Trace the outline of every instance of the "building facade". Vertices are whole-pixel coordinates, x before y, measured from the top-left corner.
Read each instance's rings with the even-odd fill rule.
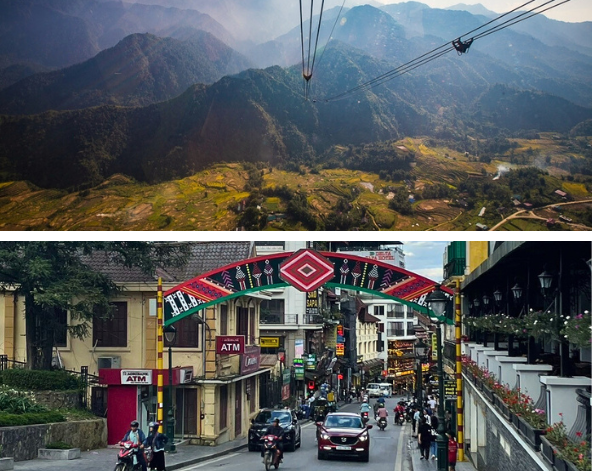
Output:
[[[172,399],[169,395],[168,380],[169,346],[164,344],[165,420],[169,403],[174,413],[175,436],[199,444],[221,443],[247,434],[251,418],[256,414],[265,398],[260,392],[276,366],[276,360],[262,364],[259,328],[262,302],[272,300],[270,293],[260,292],[235,298],[180,320],[174,324],[177,332],[175,342],[171,345],[173,372]],[[106,255],[96,254],[86,261],[92,268],[107,273],[122,290],[118,296],[112,299],[113,315],[107,319],[93,319],[89,335],[83,341],[68,335],[65,329],[56,339],[54,363],[72,371],[87,367],[90,374],[98,377],[92,390],[93,409],[106,411],[109,444],[118,442],[134,419],[139,420],[143,431],[148,432],[148,422],[156,419],[157,349],[157,314],[156,310],[157,278],[135,270],[108,264]],[[256,255],[253,242],[190,243],[190,255],[185,266],[178,269],[164,267],[159,272],[166,290],[205,272]],[[12,360],[26,361],[24,299],[8,294],[0,295],[0,352]],[[245,335],[246,355],[216,355],[216,339],[217,335]],[[71,325],[70,314],[64,311],[64,326]]]

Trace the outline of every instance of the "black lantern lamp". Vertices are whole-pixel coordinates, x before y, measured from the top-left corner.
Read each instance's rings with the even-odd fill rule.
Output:
[[[488,295],[485,295],[482,297],[484,306],[487,307],[489,304],[490,299]]]
[[[473,301],[473,305],[477,308],[481,307],[480,306],[480,300],[477,298],[476,297]]]
[[[516,282],[514,286],[511,289],[511,290],[513,294],[514,300],[518,301],[522,298],[523,290],[521,286]]]
[[[169,367],[168,366],[169,374],[169,383],[168,387],[169,391],[169,406],[167,416],[167,434],[168,440],[165,446],[165,450],[172,453],[176,452],[176,447],[174,443],[174,430],[175,424],[174,424],[173,401],[173,381],[172,358],[172,346],[174,345],[176,337],[176,330],[174,326],[170,325],[164,328],[163,331],[165,339],[168,345]]]
[[[545,297],[550,293],[551,288],[553,281],[553,275],[550,273],[545,269],[542,273],[538,275],[539,280],[541,287],[542,292]]]
[[[503,294],[498,288],[493,294],[495,302],[498,304],[502,301],[502,298]]]

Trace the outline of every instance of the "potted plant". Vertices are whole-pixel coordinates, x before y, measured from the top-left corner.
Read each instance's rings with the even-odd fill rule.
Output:
[[[559,471],[589,471],[591,467],[590,442],[589,440],[584,439],[581,432],[576,433],[577,440],[573,440],[568,436],[566,427],[563,421],[563,414],[560,413],[561,421],[547,428],[543,450],[543,456],[548,460],[549,454],[553,453],[552,457],[554,467]]]
[[[511,393],[512,398],[508,403],[509,409],[514,415],[512,422],[530,445],[539,452],[541,443],[540,438],[544,434],[547,427],[546,418],[546,414],[544,410],[535,408],[533,400],[528,395],[521,393],[518,388],[515,393]]]
[[[570,316],[563,317],[563,326],[560,333],[566,340],[580,348],[585,348],[590,347],[592,342],[591,335],[591,329],[592,321],[590,311],[584,311],[584,313],[572,317]]]

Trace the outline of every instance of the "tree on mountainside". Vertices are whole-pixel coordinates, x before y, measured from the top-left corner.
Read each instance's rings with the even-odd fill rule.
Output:
[[[84,339],[90,332],[90,324],[94,318],[108,319],[113,314],[110,300],[121,290],[108,275],[89,265],[90,258],[102,252],[108,264],[140,269],[147,274],[154,273],[158,266],[179,266],[184,263],[189,246],[181,244],[162,244],[143,242],[0,242],[0,291],[24,297],[24,305],[26,328],[26,360],[28,369],[50,369],[56,334],[63,329],[75,338]],[[70,312],[70,324],[64,327],[62,314]]]

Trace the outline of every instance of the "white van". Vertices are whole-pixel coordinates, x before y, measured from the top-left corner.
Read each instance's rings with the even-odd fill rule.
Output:
[[[381,389],[381,384],[379,383],[368,383],[366,387],[366,392],[369,398],[378,397],[384,396],[383,395],[383,393]]]
[[[390,398],[392,395],[392,385],[387,383],[381,383],[379,386],[381,390],[384,397]]]

